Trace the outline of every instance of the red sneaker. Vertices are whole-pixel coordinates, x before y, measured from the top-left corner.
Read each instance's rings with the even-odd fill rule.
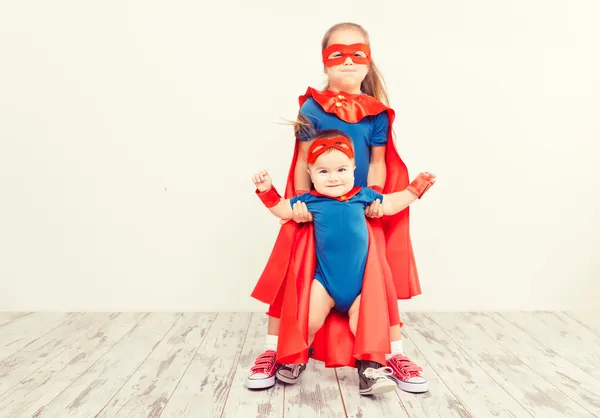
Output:
[[[274,386],[276,380],[275,375],[280,365],[276,361],[276,352],[272,350],[268,350],[258,356],[250,370],[250,374],[246,379],[245,386],[250,389],[264,389]]]
[[[392,357],[386,362],[388,367],[392,368],[394,373],[391,377],[397,384],[401,390],[412,393],[422,393],[428,391],[428,385],[426,379],[419,373],[423,370],[404,355],[397,354]]]

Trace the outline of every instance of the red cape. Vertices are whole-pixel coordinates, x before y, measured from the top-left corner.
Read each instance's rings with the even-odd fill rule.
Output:
[[[313,346],[315,350],[313,357],[324,361],[327,367],[354,366],[353,358],[370,359],[384,364],[382,355],[389,351],[389,326],[400,323],[395,299],[408,299],[421,293],[409,232],[409,207],[398,214],[377,219],[369,219],[369,254],[363,287],[356,343],[348,327],[347,315],[341,315],[334,311],[329,315],[322,330],[317,334]],[[308,298],[316,260],[312,223],[298,224],[291,221],[282,226],[267,264],[251,296],[270,305],[269,314],[281,318],[277,362],[286,363],[305,363],[307,359],[307,341]],[[310,96],[328,113],[332,113],[348,123],[356,123],[366,116],[387,112],[389,120],[388,143],[386,149],[386,166],[387,172],[384,194],[404,190],[409,183],[407,168],[399,156],[392,135],[392,128],[395,115],[393,110],[371,96],[340,94],[330,91],[318,91],[309,87],[306,93],[299,98],[300,108]],[[298,149],[296,140],[284,196],[289,199],[295,195],[293,178]],[[382,267],[371,268],[380,261]]]

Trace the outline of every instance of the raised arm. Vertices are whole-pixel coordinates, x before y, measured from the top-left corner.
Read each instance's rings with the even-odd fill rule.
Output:
[[[416,200],[421,198],[424,193],[436,182],[436,175],[427,172],[419,174],[412,183],[409,184],[406,189],[402,191],[384,195],[383,204],[383,209],[384,215],[393,215],[399,213]]]
[[[394,215],[400,212],[417,200],[417,196],[411,192],[407,189],[402,191],[384,195],[383,203],[382,203],[384,215]]]
[[[273,186],[271,177],[266,170],[262,170],[253,176],[253,181],[256,187],[256,193],[261,200],[273,215],[283,220],[288,220],[293,218],[293,211],[291,207],[289,199],[283,199],[278,193]]]

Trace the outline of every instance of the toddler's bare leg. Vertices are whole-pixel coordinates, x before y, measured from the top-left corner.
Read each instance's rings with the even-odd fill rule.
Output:
[[[328,314],[335,304],[333,300],[321,283],[317,280],[313,280],[311,287],[308,324],[308,345],[310,346],[314,339],[315,335],[322,326]]]
[[[359,295],[355,300],[350,308],[348,313],[349,315],[349,322],[350,328],[353,334],[356,335],[356,331],[359,312],[361,295]],[[390,341],[397,341],[401,339],[401,332],[400,325],[394,325],[390,327]]]
[[[349,324],[351,331],[352,332],[354,336],[356,336],[356,332],[360,305],[361,295],[359,295],[355,300],[351,306],[348,312],[349,318]]]
[[[310,347],[318,330],[322,327],[327,316],[335,304],[333,300],[319,281],[313,280],[311,287],[308,324],[308,346]],[[283,364],[276,374],[279,380],[289,384],[295,384],[308,365],[304,364]]]
[[[356,364],[359,380],[359,393],[362,395],[370,395],[383,393],[395,390],[396,386],[395,382],[388,377],[391,373],[389,368],[385,368],[377,362],[364,360],[357,360]],[[349,317],[349,324],[352,332],[356,337],[356,331],[360,307],[361,296],[359,295],[355,300],[351,306],[348,313]]]

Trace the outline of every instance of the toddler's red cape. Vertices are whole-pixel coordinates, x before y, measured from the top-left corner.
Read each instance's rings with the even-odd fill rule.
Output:
[[[313,358],[324,361],[326,367],[354,366],[354,359],[372,360],[384,364],[384,354],[390,351],[389,326],[400,323],[395,299],[409,299],[421,293],[409,231],[409,207],[398,214],[377,219],[368,218],[369,234],[369,254],[364,278],[356,342],[350,330],[347,316],[332,311],[312,345],[315,350]],[[290,220],[282,226],[267,264],[252,293],[252,297],[271,305],[270,314],[281,318],[277,359],[281,363],[307,363],[308,349],[306,345],[309,297],[316,259],[312,223],[298,224]],[[407,168],[399,156],[392,135],[392,128],[395,115],[394,111],[376,99],[365,94],[356,95],[340,94],[327,90],[322,92],[309,87],[304,95],[299,98],[300,108],[308,98],[313,98],[326,112],[334,114],[349,123],[356,123],[365,117],[387,112],[390,126],[386,151],[386,180],[384,194],[404,190],[409,183]],[[298,149],[296,140],[285,191],[285,198],[292,198],[295,194],[293,178]]]

